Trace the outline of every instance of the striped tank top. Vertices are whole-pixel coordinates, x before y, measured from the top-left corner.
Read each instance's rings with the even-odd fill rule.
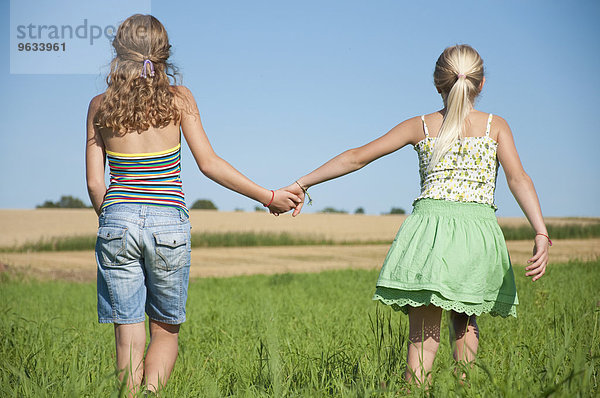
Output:
[[[185,214],[189,214],[185,203],[180,176],[180,143],[176,147],[160,152],[133,154],[128,154],[106,151],[108,161],[110,169],[110,184],[101,207],[103,209],[111,205],[119,203],[139,204],[174,207],[181,209]]]

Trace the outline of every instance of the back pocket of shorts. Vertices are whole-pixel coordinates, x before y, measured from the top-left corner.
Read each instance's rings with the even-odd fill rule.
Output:
[[[186,265],[189,261],[189,251],[188,247],[189,243],[189,234],[186,232],[156,232],[153,234],[156,245],[156,252],[157,256],[155,265],[159,268],[166,270],[174,270]]]
[[[98,229],[97,237],[96,250],[101,259],[102,259],[103,265],[113,265],[111,266],[119,265],[122,261],[124,252],[126,248],[126,236],[127,228],[125,227],[111,226],[103,226]]]

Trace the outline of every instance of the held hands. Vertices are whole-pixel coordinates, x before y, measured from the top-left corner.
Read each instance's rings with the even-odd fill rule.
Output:
[[[295,182],[290,185],[280,189],[298,197],[300,201],[295,208],[292,214],[293,217],[296,217],[300,213],[306,199],[306,195],[305,191],[298,182]]]
[[[302,199],[298,196],[292,192],[287,191],[280,189],[274,191],[272,200],[267,206],[271,214],[277,216],[288,211],[292,209],[297,209],[297,206],[302,204]],[[296,210],[293,212],[296,213]]]
[[[545,272],[548,261],[549,255],[549,248],[550,244],[549,240],[546,236],[542,235],[536,235],[534,242],[533,256],[527,261],[529,265],[524,268],[529,272],[526,272],[525,276],[533,276],[532,282],[534,282],[543,276]]]

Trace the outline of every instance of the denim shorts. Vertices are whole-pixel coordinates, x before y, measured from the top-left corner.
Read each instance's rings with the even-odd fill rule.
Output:
[[[190,223],[187,215],[177,208],[131,204],[115,204],[105,208],[99,218],[99,226],[95,250],[97,269],[98,318],[100,323],[132,324],[145,321],[145,312],[150,319],[169,324],[179,324],[185,321],[185,308],[187,297],[191,252]]]

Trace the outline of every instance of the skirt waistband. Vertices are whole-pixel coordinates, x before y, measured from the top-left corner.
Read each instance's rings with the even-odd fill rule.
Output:
[[[459,202],[427,198],[418,200],[414,205],[413,214],[428,214],[440,216],[464,218],[472,218],[496,221],[495,209],[489,205],[475,202]]]

